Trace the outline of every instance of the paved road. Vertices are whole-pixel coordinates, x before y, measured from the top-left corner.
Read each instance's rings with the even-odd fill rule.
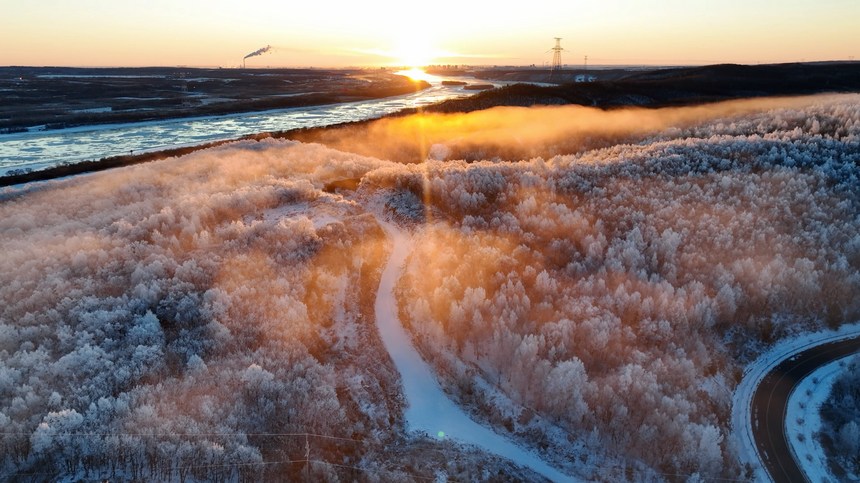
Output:
[[[789,447],[784,426],[789,395],[797,383],[816,369],[832,361],[851,354],[860,351],[860,337],[851,339],[825,343],[797,354],[781,362],[764,377],[756,390],[752,401],[751,422],[758,452],[765,468],[776,483],[809,481],[795,461]]]

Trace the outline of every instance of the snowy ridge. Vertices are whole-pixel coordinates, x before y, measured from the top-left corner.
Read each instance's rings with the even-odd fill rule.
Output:
[[[417,352],[399,319],[396,300],[393,291],[404,263],[411,250],[412,240],[404,233],[391,224],[377,217],[378,221],[392,241],[392,252],[382,274],[375,303],[375,313],[382,340],[400,374],[408,406],[405,412],[406,425],[409,431],[420,432],[441,438],[450,438],[479,447],[490,453],[506,458],[518,464],[529,468],[554,482],[576,481],[549,465],[538,456],[517,445],[489,429],[476,423],[446,396],[440,387],[433,372]]]
[[[755,443],[751,422],[751,402],[756,389],[763,378],[782,361],[812,347],[823,343],[847,339],[860,335],[860,322],[845,325],[834,331],[822,331],[806,334],[780,342],[764,353],[746,368],[744,374],[733,395],[732,426],[734,437],[738,444],[739,457],[742,462],[750,464],[754,468],[756,481],[772,481],[762,465]],[[814,377],[817,373],[830,366],[825,366],[800,381],[798,388]],[[789,438],[793,452],[797,455],[794,439]],[[814,460],[824,460],[824,455],[813,455]],[[798,390],[791,394],[790,405],[795,403],[794,398]],[[801,466],[806,472],[810,466],[800,461]]]

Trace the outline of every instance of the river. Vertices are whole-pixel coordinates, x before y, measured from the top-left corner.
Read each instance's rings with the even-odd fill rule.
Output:
[[[446,86],[441,83],[448,78],[423,74],[420,78],[429,82],[431,87],[415,93],[366,101],[225,115],[117,124],[99,125],[53,130],[0,135],[0,176],[14,169],[40,169],[60,164],[99,159],[104,157],[161,150],[176,147],[195,145],[218,140],[232,139],[255,133],[287,130],[305,127],[315,127],[375,118],[407,108],[421,107],[449,99],[468,96],[475,93],[458,86]],[[457,78],[471,83],[504,84],[499,82]]]

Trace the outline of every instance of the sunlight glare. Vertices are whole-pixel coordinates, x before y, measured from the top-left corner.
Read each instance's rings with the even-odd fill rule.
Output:
[[[419,68],[424,67],[434,62],[439,55],[433,47],[427,38],[416,37],[414,33],[406,33],[397,41],[397,45],[393,52],[393,57],[398,64],[405,67]]]
[[[425,81],[429,82],[435,77],[427,73],[423,70],[414,66],[413,68],[396,72],[396,74],[401,75],[408,77],[414,81]]]

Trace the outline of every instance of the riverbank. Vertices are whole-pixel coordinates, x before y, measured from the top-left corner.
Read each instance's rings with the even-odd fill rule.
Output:
[[[698,67],[668,68],[649,70],[630,70],[623,76],[618,70],[606,71],[588,71],[596,79],[591,82],[574,82],[575,77],[559,74],[566,83],[554,87],[519,84],[488,92],[483,92],[469,98],[450,100],[428,108],[428,112],[454,113],[467,112],[501,106],[563,105],[572,104],[605,108],[612,108],[636,106],[652,108],[682,106],[744,98],[806,95],[822,93],[860,92],[860,62],[820,62],[765,65],[747,65],[725,64]],[[546,72],[489,70],[474,74],[477,78],[491,80],[549,81]]]
[[[350,102],[401,95],[430,87],[428,82],[408,78],[386,70],[244,69],[154,68],[67,68],[45,67],[0,67],[0,88],[4,93],[4,101],[0,108],[0,133],[7,134],[64,129],[74,127],[165,120],[204,116],[213,116]]]
[[[346,122],[376,118],[408,108],[415,108],[470,94],[460,88],[437,85],[405,94],[362,101],[219,116],[199,116],[170,120],[86,126],[47,131],[0,135],[0,175],[25,173],[58,166],[206,144],[226,140],[233,140],[262,133],[282,132],[300,128],[325,126]]]

